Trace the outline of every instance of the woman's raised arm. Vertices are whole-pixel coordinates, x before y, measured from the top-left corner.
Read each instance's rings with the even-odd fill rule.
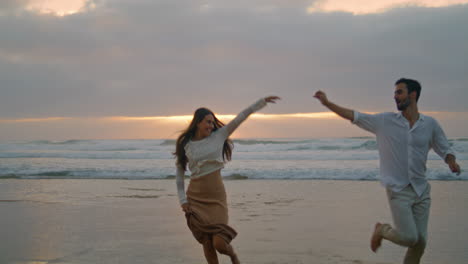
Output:
[[[225,136],[226,138],[234,132],[239,126],[242,122],[248,118],[248,116],[257,111],[261,109],[267,105],[267,103],[277,103],[275,102],[281,98],[277,96],[267,96],[269,97],[262,98],[241,112],[232,120],[224,127],[220,129],[226,130],[225,131]]]

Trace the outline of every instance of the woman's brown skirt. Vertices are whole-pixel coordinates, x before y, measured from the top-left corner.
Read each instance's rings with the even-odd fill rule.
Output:
[[[198,242],[203,244],[205,240],[210,240],[215,235],[222,237],[229,244],[233,238],[234,239],[237,233],[233,228],[228,225],[228,213],[225,188],[219,171],[216,172],[193,179],[191,179],[186,194],[191,211],[185,214],[189,228]]]

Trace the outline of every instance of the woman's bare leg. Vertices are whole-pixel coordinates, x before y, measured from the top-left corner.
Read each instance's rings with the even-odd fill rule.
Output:
[[[240,262],[234,250],[231,245],[226,242],[222,237],[215,235],[213,237],[213,245],[216,250],[217,251],[222,254],[227,255],[230,257],[233,264],[240,264]]]
[[[205,240],[205,242],[203,244],[203,248],[206,260],[207,260],[208,264],[219,264],[218,259],[216,251],[214,247],[213,242],[212,240]]]

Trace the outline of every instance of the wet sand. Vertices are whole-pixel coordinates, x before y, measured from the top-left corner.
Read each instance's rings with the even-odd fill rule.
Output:
[[[177,200],[174,180],[72,180],[68,179],[34,180],[2,179],[0,183],[0,263],[155,263],[159,264],[196,263],[205,263],[201,247],[191,235]],[[225,184],[227,189],[231,224],[240,234],[232,243],[243,263],[259,264],[336,263],[401,263],[405,249],[386,242],[376,255],[369,250],[369,238],[375,221],[391,221],[384,190],[377,181],[352,181],[282,180],[226,180]],[[468,182],[452,181],[446,182],[432,181],[432,207],[429,225],[429,243],[422,261],[429,264],[458,263],[468,263],[468,226],[466,205],[468,201]],[[220,257],[220,263],[230,263],[227,257]]]

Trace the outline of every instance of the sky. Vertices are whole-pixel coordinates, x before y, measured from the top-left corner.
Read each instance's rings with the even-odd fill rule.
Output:
[[[332,101],[343,106],[365,112],[396,111],[393,99],[394,82],[401,77],[418,79],[423,86],[419,105],[420,111],[436,117],[444,128],[448,137],[468,137],[468,0],[288,0],[163,0],[1,0],[0,5],[0,140],[49,140],[123,138],[173,138],[186,127],[195,109],[201,106],[211,108],[226,123],[236,114],[262,97],[275,94],[283,99],[277,104],[268,106],[243,124],[233,136],[262,138],[329,137],[365,136],[369,134],[330,113],[312,97],[316,90],[324,90]]]

